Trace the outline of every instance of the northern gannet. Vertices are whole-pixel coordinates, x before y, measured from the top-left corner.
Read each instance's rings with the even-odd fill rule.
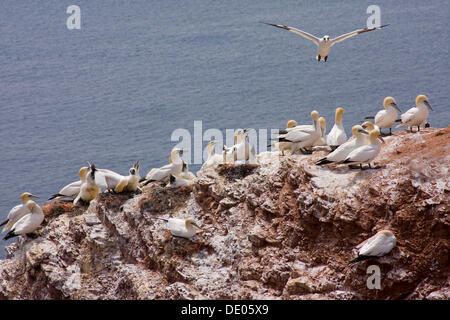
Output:
[[[314,144],[321,136],[321,130],[318,121],[319,117],[319,113],[314,109],[311,113],[311,117],[313,122],[313,126],[297,126],[291,129],[285,134],[281,135],[277,138],[279,142],[292,142],[291,151],[291,155],[298,149],[305,154],[313,152],[311,151],[307,151],[306,148],[311,148]]]
[[[189,167],[187,163],[183,160],[182,171],[179,175],[179,177],[184,179],[191,180],[193,181],[196,177],[197,176],[193,173],[189,171]]]
[[[314,146],[326,146],[327,144],[326,125],[326,120],[324,117],[320,117],[319,119],[319,123],[321,130],[321,136],[314,144]]]
[[[15,222],[12,226],[10,231],[6,235],[2,240],[7,240],[13,237],[20,235],[26,235],[32,238],[37,237],[33,233],[41,224],[44,219],[44,215],[41,207],[31,200],[26,201],[26,208],[27,206],[28,213],[23,216]]]
[[[346,142],[347,140],[347,136],[344,128],[342,122],[343,115],[345,110],[341,107],[337,107],[335,111],[335,123],[330,132],[327,136],[327,143],[332,149],[332,150],[337,148],[340,145]]]
[[[248,161],[250,156],[250,145],[248,140],[247,129],[237,129],[235,135],[235,145],[230,147],[224,146],[222,155],[223,159],[223,163],[228,163],[234,160],[234,157],[236,157],[236,160]],[[235,152],[235,155],[232,153]]]
[[[316,165],[322,165],[332,163],[338,163],[347,159],[347,156],[354,150],[366,144],[365,136],[369,134],[369,132],[363,129],[363,127],[359,125],[352,126],[352,136],[349,140],[338,147],[337,149],[330,153],[324,158],[323,158],[317,162],[316,161]]]
[[[223,155],[215,153],[215,146],[217,145],[217,141],[213,140],[208,142],[207,149],[208,157],[204,164],[202,166],[200,170],[201,171],[202,171],[208,168],[214,168],[223,163]]]
[[[323,36],[322,38],[318,38],[304,31],[298,29],[283,25],[273,24],[264,22],[260,22],[262,23],[290,31],[299,35],[314,42],[318,47],[318,54],[316,57],[317,61],[324,60],[326,63],[331,47],[335,44],[353,36],[378,29],[388,26],[389,25],[383,25],[379,27],[359,29],[342,35],[332,39],[327,35]]]
[[[80,192],[75,199],[73,203],[76,205],[81,201],[88,203],[94,199],[96,198],[100,191],[100,189],[97,185],[95,181],[95,173],[97,169],[96,168],[94,164],[90,164],[90,168],[86,176],[86,180],[82,183],[80,188]]]
[[[150,170],[143,181],[142,185],[146,185],[151,182],[158,181],[168,181],[171,174],[176,176],[181,174],[183,167],[184,162],[181,157],[183,154],[183,150],[178,148],[174,148],[171,152],[169,161],[170,163],[160,168],[154,168]]]
[[[197,231],[194,227],[201,229],[194,221],[194,217],[190,217],[185,219],[175,218],[163,219],[165,218],[157,218],[167,222],[167,226],[173,236],[186,238],[189,239],[195,236],[197,232]]]
[[[401,126],[406,126],[410,127],[410,131],[412,132],[412,127],[417,126],[419,132],[420,130],[420,125],[426,121],[429,113],[428,109],[433,110],[429,102],[428,103],[428,98],[424,95],[417,95],[415,102],[416,106],[410,109],[401,115],[401,124],[397,125],[396,128],[403,127]]]
[[[377,126],[373,124],[373,123],[369,121],[366,121],[361,125],[363,129],[367,130],[369,132],[373,130],[379,130],[381,134],[381,129]],[[368,134],[362,137],[365,141],[365,144],[369,144],[370,143]]]
[[[119,174],[113,171],[105,169],[97,169],[95,175],[95,180],[97,185],[103,190],[112,190],[117,193],[126,192],[134,192],[138,189],[140,177],[139,171],[140,164],[138,160],[129,170],[129,176],[124,176]]]
[[[87,167],[82,167],[81,169],[80,167],[78,174],[80,178],[80,180],[71,183],[62,188],[58,193],[51,196],[48,200],[64,198],[70,198],[75,199],[80,191],[81,184],[85,181],[87,173],[89,168]]]
[[[378,232],[378,233],[361,243],[356,247],[358,249],[358,256],[349,263],[353,263],[364,260],[369,259],[373,257],[378,257],[383,256],[387,254],[395,247],[396,243],[396,238],[392,231],[388,230],[382,230]]]
[[[398,112],[401,112],[394,98],[389,96],[383,100],[383,104],[384,110],[380,110],[375,117],[371,116],[365,118],[368,119],[374,119],[376,125],[380,128],[389,128],[389,135],[392,135],[392,126],[396,121],[398,116]]]
[[[359,164],[359,169],[364,170],[362,166],[363,163],[368,163],[368,167],[371,168],[370,162],[377,156],[381,149],[381,143],[377,140],[385,141],[381,138],[379,130],[376,129],[369,132],[369,144],[364,145],[357,148],[350,152],[346,158],[342,163],[347,164]]]
[[[11,209],[8,215],[6,220],[0,224],[0,226],[7,225],[3,228],[2,232],[6,231],[25,215],[29,213],[30,211],[29,207],[27,203],[30,199],[31,198],[39,198],[39,197],[27,192],[21,194],[20,199],[21,197],[21,202],[22,204],[15,206]]]
[[[188,179],[183,178],[179,176],[175,177],[177,176],[170,175],[169,179],[169,183],[166,186],[166,187],[171,188],[178,188],[192,185],[194,182],[194,180]]]
[[[290,142],[276,142],[278,143],[268,145],[267,147],[274,147],[284,155],[285,150],[286,151],[290,151],[291,149],[292,143]],[[293,128],[297,126],[297,122],[294,120],[288,120],[288,121],[286,125],[286,129],[288,129]]]

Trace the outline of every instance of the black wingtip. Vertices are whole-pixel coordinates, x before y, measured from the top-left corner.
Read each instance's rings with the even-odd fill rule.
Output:
[[[358,256],[354,259],[349,262],[349,265],[362,261],[363,261],[374,257],[372,256],[368,256],[360,255]]]
[[[0,226],[2,226],[6,224],[8,224],[6,223],[10,220],[6,220],[0,224]]]
[[[363,119],[375,119],[375,117],[373,116],[368,116]]]
[[[52,200],[61,195],[59,194],[53,194],[52,196],[48,198],[48,200]]]

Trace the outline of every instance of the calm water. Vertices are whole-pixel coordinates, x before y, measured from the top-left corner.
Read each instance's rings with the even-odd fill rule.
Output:
[[[77,170],[89,160],[102,167],[126,174],[131,164],[140,159],[142,176],[151,168],[167,163],[169,150],[176,144],[170,140],[173,129],[184,128],[193,132],[193,120],[203,120],[203,128],[280,128],[291,118],[307,123],[310,110],[315,106],[326,119],[330,130],[336,106],[345,106],[344,123],[347,129],[381,107],[382,99],[388,95],[394,96],[403,111],[411,107],[417,94],[426,93],[434,109],[429,118],[432,126],[443,127],[449,124],[449,28],[450,14],[447,1],[376,1],[381,7],[382,23],[391,23],[390,27],[347,40],[333,47],[327,63],[315,62],[316,48],[313,43],[289,32],[257,23],[263,21],[285,24],[303,29],[317,36],[328,34],[333,37],[366,25],[366,9],[373,1],[347,1],[343,4],[336,1],[236,1],[39,1],[5,0],[0,3],[0,137],[1,189],[0,218],[4,219],[12,206],[19,203],[19,195],[26,191],[42,196],[39,203],[68,183],[77,180]],[[81,6],[81,30],[68,30],[66,9],[71,3]],[[0,258],[5,256],[3,245],[10,242],[1,242]]]

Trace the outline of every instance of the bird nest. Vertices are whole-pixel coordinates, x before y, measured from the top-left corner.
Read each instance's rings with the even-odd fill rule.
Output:
[[[218,174],[224,177],[229,181],[233,181],[237,179],[242,179],[251,174],[258,168],[258,164],[242,164],[238,165],[232,164],[220,164],[217,168],[217,170]]]

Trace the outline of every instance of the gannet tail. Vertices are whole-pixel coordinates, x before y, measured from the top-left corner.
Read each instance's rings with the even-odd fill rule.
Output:
[[[353,264],[357,262],[363,261],[374,257],[372,256],[359,255],[359,256],[349,262],[349,264]]]
[[[328,164],[333,162],[331,160],[330,162],[327,158],[323,158],[321,159],[314,164],[319,165],[323,165]]]
[[[10,230],[12,231],[9,231],[5,237],[4,236],[3,240],[7,240],[18,235],[14,234],[14,230]]]

